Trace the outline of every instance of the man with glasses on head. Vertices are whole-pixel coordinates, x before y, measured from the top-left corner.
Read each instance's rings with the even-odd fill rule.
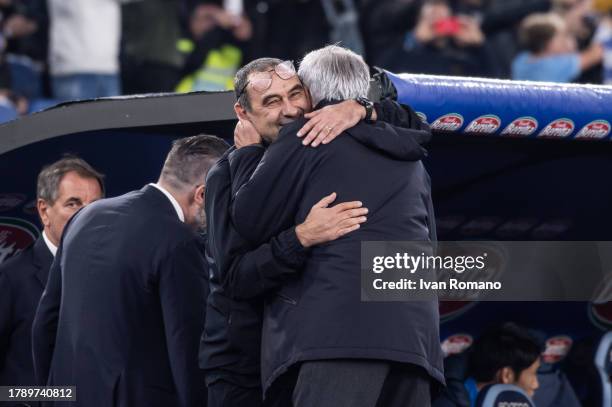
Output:
[[[296,273],[268,298],[264,310],[261,355],[263,390],[267,400],[280,406],[313,407],[381,407],[405,405],[430,406],[430,386],[444,382],[437,301],[414,301],[409,303],[361,302],[361,241],[435,241],[435,228],[429,176],[420,160],[426,154],[414,140],[429,134],[426,125],[418,123],[408,130],[381,123],[360,122],[325,147],[314,149],[304,147],[296,136],[307,122],[299,113],[309,111],[311,103],[328,109],[344,101],[367,96],[369,81],[368,67],[360,56],[338,46],[330,46],[309,53],[300,64],[299,76],[303,82],[287,80],[273,74],[271,87],[249,87],[249,105],[235,107],[244,127],[255,130],[270,145],[265,151],[256,145],[238,149],[228,155],[234,180],[231,216],[237,231],[251,244],[256,245],[306,217],[307,209],[319,196],[334,190],[340,199],[360,199],[369,210],[368,220],[356,231],[329,243],[311,248],[300,272]],[[301,105],[288,101],[297,100],[308,88],[309,102]],[[285,104],[284,115],[272,115],[273,106]],[[253,173],[245,183],[244,173]],[[253,172],[252,161],[260,162]]]
[[[374,120],[379,117],[406,127],[397,131],[405,136],[404,151],[419,160],[423,151],[419,144],[428,141],[430,133],[410,109],[405,110],[389,100],[373,106],[368,100],[348,101],[313,112],[309,96],[291,62],[270,58],[262,58],[249,63],[238,72],[235,79],[237,101],[234,107],[239,119],[235,132],[235,146],[223,156],[211,170],[207,179],[206,207],[208,223],[207,259],[211,265],[210,287],[211,293],[208,299],[206,327],[200,350],[200,366],[205,369],[209,394],[209,407],[246,405],[255,406],[262,404],[260,369],[260,352],[262,317],[265,298],[271,298],[280,286],[298,277],[312,247],[331,241],[357,230],[365,220],[366,210],[359,201],[347,202],[330,207],[337,197],[333,190],[323,193],[310,209],[302,223],[296,222],[256,245],[250,242],[237,232],[230,210],[234,192],[249,178],[269,144],[274,141],[283,127],[304,116],[312,118],[300,132],[305,144],[317,145],[328,142],[364,118]]]

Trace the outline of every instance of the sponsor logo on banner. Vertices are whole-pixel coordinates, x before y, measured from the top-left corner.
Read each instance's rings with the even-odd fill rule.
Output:
[[[420,119],[423,123],[424,121],[426,124],[428,119],[426,114],[422,112],[416,112],[416,114]]]
[[[514,120],[502,131],[501,136],[522,136],[526,137],[531,135],[537,131],[539,125],[538,121],[534,118],[529,116],[525,116]]]
[[[570,337],[566,336],[554,336],[556,337],[549,338],[546,342],[545,349],[542,354],[542,358],[543,362],[551,364],[556,363],[564,359],[570,351],[573,341]]]
[[[477,118],[470,123],[465,130],[466,133],[490,134],[494,134],[500,128],[501,124],[501,120],[498,116],[494,115],[484,115]]]
[[[563,119],[558,119],[552,122],[541,131],[538,135],[538,137],[545,138],[563,138],[567,137],[572,134],[575,128],[574,122],[572,120],[565,118],[561,118]]]
[[[15,255],[32,244],[38,237],[39,233],[38,229],[31,223],[21,219],[9,217],[0,217],[0,264],[9,258]]]
[[[455,334],[447,338],[442,342],[441,346],[445,357],[452,355],[459,354],[463,352],[470,347],[473,343],[473,337],[468,334]]]
[[[431,124],[431,129],[434,130],[439,131],[454,132],[459,130],[462,126],[464,122],[463,116],[457,113],[451,113],[440,117]]]
[[[22,194],[16,193],[2,193],[0,196],[0,212],[8,211],[22,204],[26,200],[26,196]]]
[[[578,139],[603,139],[607,137],[610,133],[611,129],[610,123],[605,120],[595,120],[588,124],[583,127],[578,133],[575,138]]]

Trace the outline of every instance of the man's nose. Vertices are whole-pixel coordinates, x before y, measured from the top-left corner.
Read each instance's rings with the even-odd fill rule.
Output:
[[[299,116],[301,110],[297,107],[293,105],[290,101],[286,100],[285,100],[283,104],[283,114],[285,117],[289,117],[294,118]]]

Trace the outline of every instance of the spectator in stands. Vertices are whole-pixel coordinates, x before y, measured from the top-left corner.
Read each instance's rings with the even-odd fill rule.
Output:
[[[592,0],[553,0],[553,11],[563,18],[566,24],[569,33],[575,40],[577,46],[577,50],[581,52],[588,50],[592,44],[597,30],[598,19],[594,9]],[[602,64],[598,63],[582,72],[575,82],[582,83],[602,83]]]
[[[74,100],[120,95],[119,63],[120,21],[120,3],[125,0],[48,0],[50,23],[49,66],[52,79],[53,97],[59,100]]]
[[[44,77],[47,54],[47,13],[45,0],[4,0],[0,7],[0,11],[4,17],[1,24],[2,34],[6,44],[6,63],[11,75],[10,83],[12,91],[28,99],[42,98],[45,94]]]
[[[609,85],[612,84],[612,0],[598,0],[595,4],[596,9],[601,15],[601,20],[597,31],[596,38],[597,41],[601,42],[604,49],[603,66],[603,75],[602,82]]]
[[[455,11],[457,13],[470,15],[480,22],[481,29],[485,35],[488,50],[491,54],[489,58],[491,65],[491,76],[498,78],[510,79],[511,75],[510,69],[512,61],[519,50],[517,37],[518,27],[523,19],[530,14],[536,12],[548,12],[551,6],[551,0],[456,0]]]
[[[325,45],[330,41],[330,27],[328,23],[320,0],[262,0],[260,1],[244,1],[245,11],[253,25],[253,33],[252,46],[253,58],[263,57],[272,55],[283,60],[300,60],[307,52]]]
[[[538,386],[537,371],[540,365],[540,356],[542,348],[539,342],[524,328],[513,323],[506,323],[498,327],[488,330],[476,339],[470,350],[469,357],[469,370],[471,376],[466,387],[470,390],[470,385],[475,383],[475,388],[479,391],[488,384],[514,384],[521,388],[532,398]],[[475,401],[476,393],[472,391],[470,397]]]
[[[57,250],[63,230],[69,218],[82,207],[103,197],[104,191],[103,176],[82,159],[68,156],[42,169],[38,177],[37,194],[37,207],[43,228],[42,234],[34,244],[0,266],[0,345],[0,385],[5,386],[12,385],[27,386],[36,384],[34,374],[31,347],[31,328],[38,303],[47,282],[47,276]],[[14,403],[21,406],[25,404]]]
[[[418,21],[414,29],[406,35],[402,50],[388,49],[385,57],[381,58],[381,63],[384,68],[398,72],[426,73],[433,74],[467,76],[487,76],[491,73],[489,55],[485,42],[485,37],[474,17],[463,15],[454,15],[448,0],[427,0],[420,9]]]
[[[366,60],[369,64],[382,66],[386,50],[390,47],[397,49],[401,48],[403,39],[407,30],[412,30],[416,22],[420,5],[420,0],[361,0],[359,10],[360,14],[359,19],[365,47],[365,56]]]
[[[600,63],[603,55],[603,47],[597,43],[593,43],[589,48],[582,52],[577,51],[575,38],[569,33],[565,20],[553,13],[544,13],[542,14],[534,14],[526,18],[520,29],[520,39],[526,51],[519,54],[512,63],[512,78],[518,80],[527,80],[561,82],[570,82],[578,78],[582,72]]]
[[[172,92],[180,79],[180,71],[184,62],[183,57],[177,47],[181,34],[181,24],[179,12],[179,0],[142,0],[128,2],[122,6],[122,44],[121,67],[122,89],[124,94],[136,94],[160,92]]]
[[[196,91],[216,91],[233,89],[233,83],[234,75],[248,57],[249,42],[252,36],[252,26],[250,20],[243,14],[238,15],[215,4],[199,4],[193,10],[189,19],[189,29],[188,38],[181,40],[180,47],[187,55],[182,74],[183,78],[178,85],[177,91],[181,92]]]

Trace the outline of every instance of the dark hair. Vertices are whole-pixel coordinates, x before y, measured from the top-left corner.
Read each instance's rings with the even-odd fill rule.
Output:
[[[530,52],[534,54],[538,54],[544,51],[557,32],[563,25],[563,21],[558,15],[551,13],[538,13],[529,16],[522,22],[519,31],[519,40],[522,46]]]
[[[528,330],[511,322],[507,322],[500,326],[485,331],[480,337],[476,339],[469,352],[469,369],[472,376],[478,382],[488,382],[494,380],[497,371],[505,367],[510,367],[518,379],[522,371],[531,366],[539,357],[542,351],[542,346],[534,336],[530,334]]]
[[[91,178],[97,180],[100,186],[103,197],[105,193],[104,175],[97,171],[81,158],[74,156],[67,156],[57,161],[44,167],[38,175],[37,184],[37,198],[45,201],[51,204],[55,202],[58,197],[59,191],[59,186],[64,176],[70,172],[75,172],[80,176],[84,178]]]
[[[166,158],[161,175],[172,187],[180,190],[186,187],[203,183],[209,170],[212,166],[223,154],[229,146],[225,141],[218,137],[210,135],[197,135],[189,137],[178,139],[173,142],[172,147]]]
[[[250,74],[256,72],[264,72],[283,62],[282,60],[275,58],[260,58],[250,62],[241,68],[236,74],[234,80],[234,89],[237,99],[238,104],[248,111],[250,111],[251,107],[248,95],[248,89],[245,89]],[[242,94],[238,93],[242,91]]]

